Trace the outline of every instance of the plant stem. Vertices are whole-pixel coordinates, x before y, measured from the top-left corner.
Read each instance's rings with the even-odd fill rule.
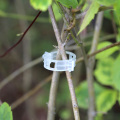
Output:
[[[43,59],[41,57],[34,60],[35,61],[30,62],[27,64],[23,66],[14,72],[4,79],[3,79],[1,83],[0,81],[0,89],[1,89],[7,84],[12,81],[12,80],[23,72],[30,68],[43,61]]]
[[[52,75],[51,75],[46,78],[44,79],[46,80],[42,80],[44,81],[40,83],[41,85],[38,84],[38,85],[27,93],[17,100],[12,104],[13,108],[13,109],[17,107],[18,105],[22,104],[25,100],[29,99],[32,95],[36,93],[39,89],[45,85],[52,79]],[[116,42],[118,43],[115,43],[106,47],[103,48],[87,56],[89,58],[99,53],[111,48],[116,46],[120,45],[120,42]],[[18,71],[20,71],[18,73],[16,76],[13,77],[15,77],[23,72],[28,69],[39,63],[39,61],[37,64],[37,62],[33,64],[30,63],[33,63],[35,61],[37,60],[35,60],[31,62],[24,66],[17,70]],[[77,59],[76,64],[84,60],[82,56],[81,58]],[[25,68],[26,69],[22,69],[23,70],[21,71],[18,70],[22,70],[21,69],[21,68]],[[10,75],[11,77],[14,73],[14,72]],[[12,77],[11,80],[13,80]],[[6,81],[8,80],[6,79],[5,79]],[[38,59],[39,59],[38,57],[37,61]],[[9,80],[8,82],[10,82]],[[26,67],[27,66],[29,67]],[[33,91],[35,92],[32,92]]]
[[[51,85],[49,97],[48,108],[48,113],[47,120],[54,120],[55,118],[55,104],[57,91],[59,80],[60,72],[56,71],[53,72],[53,73]],[[56,60],[59,60],[61,57],[59,50],[58,51],[57,55]]]
[[[34,66],[41,62],[42,62],[43,59],[41,58],[42,57],[38,58],[32,61],[18,69],[14,72],[9,75],[9,76],[2,80],[2,82],[0,82],[0,89],[1,89],[6,85],[13,80],[14,80],[14,78],[21,74],[21,73]],[[120,42],[115,42],[117,43],[113,43],[112,45],[109,45],[103,48],[92,53],[88,55],[87,54],[87,58],[89,58],[96,55],[97,54],[109,49],[113,47],[119,46],[120,44]],[[76,60],[76,64],[84,60],[83,57],[81,57]]]
[[[88,120],[94,120],[95,114],[95,101],[94,88],[93,73],[94,66],[95,62],[95,57],[92,57],[88,59],[87,72],[87,78],[88,86],[89,100],[88,116]],[[97,46],[100,32],[103,18],[103,12],[102,12],[98,13],[98,14],[96,22],[94,35],[92,44],[90,53],[92,53],[96,51]]]
[[[12,110],[19,106],[21,104],[33,95],[37,92],[38,92],[40,88],[47,84],[52,78],[52,75],[51,75],[47,77],[43,80],[41,81],[43,82],[41,82],[37,85],[31,90],[17,100],[13,103],[11,105]]]
[[[59,32],[55,18],[53,12],[51,5],[48,9],[49,11],[49,13],[52,23],[55,34],[58,44],[59,49],[63,60],[67,60],[67,57],[65,51],[64,46],[61,40]],[[70,92],[72,103],[73,109],[75,120],[80,120],[79,111],[76,97],[73,84],[72,81],[72,77],[70,72],[66,71],[66,75],[68,82]]]

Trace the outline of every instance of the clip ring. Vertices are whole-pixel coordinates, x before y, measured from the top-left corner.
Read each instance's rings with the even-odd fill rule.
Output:
[[[67,60],[56,60],[57,51],[53,51],[55,52],[52,52],[48,53],[50,52],[45,52],[42,57],[43,57],[44,61],[44,68],[45,68],[52,71],[70,71],[68,72],[74,71],[75,63],[76,59],[76,55],[74,53],[66,51],[66,54],[69,55],[69,59]],[[54,67],[51,67],[52,62],[54,65]]]

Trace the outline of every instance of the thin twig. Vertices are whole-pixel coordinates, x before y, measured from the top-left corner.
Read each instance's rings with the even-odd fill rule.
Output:
[[[70,92],[71,96],[72,103],[74,114],[75,120],[80,120],[79,111],[77,101],[75,94],[74,87],[72,81],[72,77],[70,72],[68,71],[66,71],[66,75],[68,82]],[[48,9],[49,11],[49,12],[53,27],[55,34],[58,44],[61,55],[63,60],[66,60],[67,58],[64,47],[61,40],[58,28],[56,22],[53,12],[51,5]]]
[[[30,62],[22,67],[18,69],[7,77],[8,78],[3,79],[1,83],[0,81],[0,89],[1,89],[7,84],[12,81],[12,80],[23,72],[32,67],[43,61],[43,59],[41,57],[34,60],[35,61]]]
[[[88,120],[94,120],[95,114],[96,116],[95,111],[95,102],[94,87],[93,72],[95,61],[95,57],[91,57],[88,59],[87,72],[87,78],[88,86],[89,100],[88,116]],[[96,51],[99,37],[102,23],[103,17],[103,12],[99,12],[101,13],[98,13],[96,22],[95,27],[95,31],[94,33],[93,40],[91,48],[90,53],[92,53]]]
[[[116,35],[115,34],[111,34],[100,38],[99,41],[100,42],[101,42],[114,38],[116,38]],[[73,50],[79,49],[80,47],[76,45],[72,45],[70,46],[65,46],[65,49],[68,50],[72,51]],[[87,41],[89,42],[83,43],[83,45],[84,47],[89,46],[91,45],[91,41]],[[84,40],[83,38],[82,41]]]
[[[0,89],[1,89],[10,82],[16,77],[26,70],[36,65],[41,62],[42,62],[42,58],[40,58],[42,57],[38,58],[31,62],[25,65],[18,69],[7,77],[8,78],[3,79],[1,83],[0,81]],[[95,55],[104,51],[113,47],[118,46],[120,45],[120,42],[115,42],[117,43],[113,43],[112,45],[109,45],[103,48],[92,53],[86,56],[89,58]],[[82,61],[83,61],[83,57],[81,57],[76,60],[76,64]]]
[[[54,120],[55,118],[55,109],[56,97],[57,91],[59,80],[60,72],[56,71],[53,72],[53,73],[51,85],[49,97],[48,107],[48,111],[47,120]],[[56,59],[59,60],[61,57],[59,50],[58,51]]]
[[[20,100],[15,101],[12,105],[16,104],[14,108],[13,106],[13,110],[15,108],[19,105],[23,103],[23,102],[29,98],[38,91],[36,90],[37,91],[33,92],[33,94],[30,94],[30,91],[35,91],[33,89],[31,90],[20,98],[18,99]],[[89,58],[97,54],[109,49],[116,46],[120,45],[120,42],[116,42],[118,43],[115,43],[106,47],[103,48],[87,56]],[[45,80],[43,81],[48,81],[48,82],[44,82],[44,83],[42,86],[42,83],[40,83],[41,85],[40,89],[42,87],[48,83],[52,78],[52,73],[49,77],[45,78]],[[76,64],[83,61],[84,60],[82,56],[81,58],[77,59]],[[37,86],[39,86],[38,84],[35,88],[39,88]],[[29,68],[28,66],[27,70]],[[31,65],[30,67],[32,67]],[[18,70],[19,70],[19,69],[18,68]],[[50,78],[50,76],[51,76],[51,77]]]
[[[18,43],[16,43],[11,47],[7,49],[4,53],[0,55],[0,58],[2,58],[8,54],[12,49],[13,51],[13,47],[14,48],[21,42],[28,31],[35,22],[38,17],[41,13],[43,11],[39,11],[37,15],[29,26],[22,35],[21,38],[16,42]]]
[[[87,58],[87,54],[86,54],[85,50],[82,39],[81,40],[80,35],[79,33],[78,38],[81,44],[81,46],[80,46],[83,57],[84,58],[85,66],[87,66],[88,62]],[[75,29],[76,34],[78,30],[77,29],[77,25],[75,28]]]
[[[117,43],[114,43],[103,48],[94,52],[89,55],[88,54],[88,58],[94,56],[99,53],[104,52],[104,51],[116,46],[120,45],[120,42],[115,42]]]
[[[42,79],[42,83],[41,81],[37,86],[34,87],[36,88],[34,88],[27,93],[17,100],[12,104],[11,103],[11,108],[14,109],[19,106],[19,105],[25,101],[37,92],[39,91],[39,89],[49,82],[52,78],[52,75],[49,76],[43,80]]]
[[[54,120],[55,118],[55,104],[57,91],[59,80],[60,72],[54,71],[53,74],[51,85],[49,97],[48,108],[48,112],[47,119],[50,120]],[[68,32],[63,31],[67,28],[67,27],[65,23],[64,22],[61,34],[62,42],[65,43],[65,40],[67,37]],[[58,53],[56,58],[57,60],[61,59],[61,56],[59,51],[58,49]]]

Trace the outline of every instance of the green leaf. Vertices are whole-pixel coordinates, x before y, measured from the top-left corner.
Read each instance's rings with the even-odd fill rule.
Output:
[[[98,114],[95,116],[95,120],[103,120],[103,115],[102,114]]]
[[[117,46],[115,47],[113,47],[100,53],[96,55],[96,59],[102,59],[109,56],[115,52],[115,51],[119,50],[119,47]],[[113,44],[110,42],[105,41],[105,42],[100,43],[97,48],[97,50],[101,49],[107,46]]]
[[[112,73],[113,84],[116,89],[120,91],[120,54],[115,61],[113,65],[113,70],[112,68],[113,72],[112,70],[113,75]]]
[[[120,26],[120,0],[116,0],[118,1],[114,4],[114,9],[117,17],[118,19],[118,23]]]
[[[112,70],[113,62],[114,62],[113,58],[110,57],[106,59],[102,59],[98,61],[97,66],[97,67],[94,73],[95,75],[95,76],[100,83],[104,85],[113,85],[112,81],[113,83],[112,78]]]
[[[76,0],[56,0],[59,2],[64,6],[68,8],[73,7],[71,8],[76,8],[78,5],[78,1]]]
[[[70,118],[71,114],[69,110],[65,110],[65,109],[61,111],[60,114],[61,119],[64,119],[65,120]]]
[[[97,101],[97,111],[108,112],[106,111],[110,110],[115,103],[117,99],[117,92],[112,90],[107,90],[103,92],[98,96]]]
[[[117,40],[117,42],[120,42],[120,28],[118,28]]]
[[[62,17],[62,15],[60,13],[58,8],[56,4],[55,3],[51,6],[53,7],[53,11],[55,16],[55,18],[58,22]]]
[[[34,9],[39,10],[46,11],[51,4],[52,4],[52,0],[30,0],[30,3]]]
[[[119,93],[118,100],[120,106],[120,91]]]
[[[77,98],[78,104],[80,108],[87,109],[89,105],[88,89],[88,85],[86,81],[85,81],[81,83],[80,84],[75,90]],[[104,88],[99,85],[100,84],[94,83],[95,95],[97,98],[101,92],[104,91]]]
[[[4,103],[0,106],[0,120],[13,120],[11,108],[6,102]]]
[[[96,0],[100,5],[109,6],[113,6],[115,4],[117,0]]]
[[[95,14],[98,12],[100,5],[96,2],[94,0],[90,6],[90,8],[89,8],[85,17],[83,20],[83,22],[78,33],[78,34],[84,30],[85,28],[91,21],[95,16]]]

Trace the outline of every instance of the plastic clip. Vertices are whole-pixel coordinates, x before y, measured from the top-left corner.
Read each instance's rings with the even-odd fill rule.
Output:
[[[76,60],[76,55],[74,53],[66,51],[66,55],[67,53],[69,55],[69,59],[67,60],[56,60],[57,51],[53,51],[55,52],[52,52],[48,53],[50,52],[45,52],[42,57],[43,57],[44,61],[44,68],[45,68],[52,71],[70,71],[68,72],[74,71],[75,64]],[[54,64],[53,68],[52,66],[51,68],[51,64]]]

